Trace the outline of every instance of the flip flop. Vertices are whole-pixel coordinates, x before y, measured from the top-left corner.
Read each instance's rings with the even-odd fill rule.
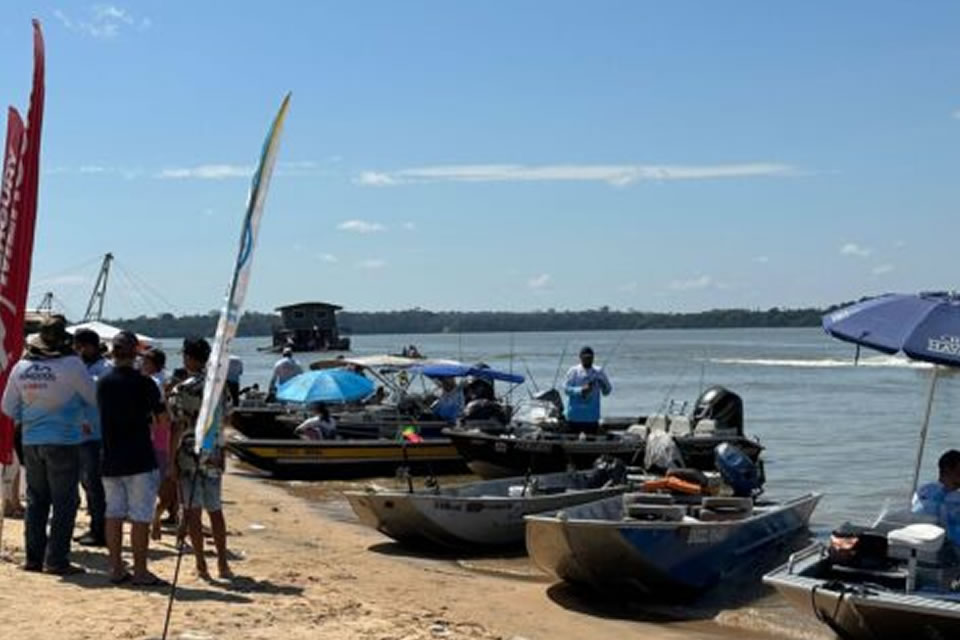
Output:
[[[132,578],[132,585],[140,587],[162,587],[169,586],[169,582],[151,573],[147,577],[139,579],[135,578]]]
[[[131,573],[125,571],[122,575],[118,576],[111,576],[109,579],[110,583],[116,585],[120,585],[132,581],[133,577]]]

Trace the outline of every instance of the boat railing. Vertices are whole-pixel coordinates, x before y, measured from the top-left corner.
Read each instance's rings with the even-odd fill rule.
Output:
[[[822,560],[826,554],[826,549],[824,545],[820,543],[816,543],[798,551],[790,554],[787,564],[787,573],[793,576],[795,565],[798,563],[805,560],[814,555],[819,555]]]

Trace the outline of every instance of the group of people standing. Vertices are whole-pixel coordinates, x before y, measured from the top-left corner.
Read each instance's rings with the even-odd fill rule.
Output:
[[[108,358],[95,331],[81,330],[71,337],[62,316],[52,316],[45,321],[39,333],[29,338],[22,359],[12,368],[0,407],[17,425],[18,455],[25,468],[27,501],[25,517],[25,570],[64,576],[86,571],[69,560],[79,500],[78,484],[84,488],[90,519],[90,530],[74,539],[80,544],[108,547],[110,582],[150,586],[165,583],[146,567],[151,528],[159,538],[159,519],[164,508],[175,513],[177,500],[183,508],[178,535],[189,534],[199,576],[209,577],[203,550],[200,509],[208,511],[217,552],[219,575],[227,579],[231,575],[226,552],[226,530],[220,498],[224,457],[220,442],[209,455],[197,456],[194,452],[194,426],[200,407],[210,346],[204,338],[186,339],[183,344],[183,367],[167,379],[165,353],[156,349],[142,352],[136,335],[122,330],[110,341]],[[122,560],[123,522],[131,522],[132,573]]]

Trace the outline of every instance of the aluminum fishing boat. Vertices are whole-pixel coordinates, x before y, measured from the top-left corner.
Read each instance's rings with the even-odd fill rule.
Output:
[[[759,550],[787,540],[805,528],[821,494],[808,494],[783,502],[754,501],[750,498],[719,498],[654,494],[625,494],[591,503],[563,509],[556,513],[527,516],[526,547],[533,561],[547,573],[561,580],[603,591],[621,591],[626,589],[657,599],[691,596],[706,589],[752,562]]]
[[[622,493],[624,489],[625,471],[621,465],[619,473],[603,469],[537,475],[478,482],[459,486],[411,491],[372,488],[362,491],[344,492],[354,511],[363,523],[402,543],[463,549],[486,547],[522,546],[524,539],[525,515],[558,509]]]

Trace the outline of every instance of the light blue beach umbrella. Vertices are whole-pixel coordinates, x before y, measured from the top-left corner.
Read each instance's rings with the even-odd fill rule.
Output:
[[[938,375],[941,367],[960,368],[960,295],[952,292],[923,292],[916,294],[886,294],[839,309],[823,316],[823,328],[830,336],[861,346],[865,346],[888,354],[903,353],[909,358],[934,364],[930,383],[911,489],[911,496],[917,489]]]
[[[375,386],[373,382],[361,375],[342,369],[331,369],[329,370],[313,370],[297,375],[279,386],[277,393],[277,399],[282,401],[302,403],[324,402],[329,403],[348,403],[362,400],[373,393]]]

